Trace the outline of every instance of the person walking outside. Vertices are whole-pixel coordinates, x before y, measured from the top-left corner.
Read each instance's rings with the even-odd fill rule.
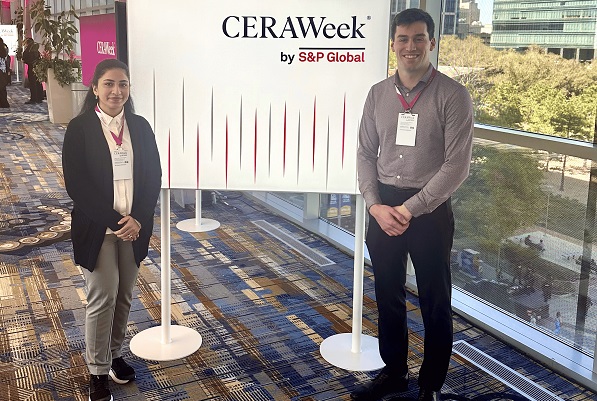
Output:
[[[87,301],[85,321],[85,358],[90,374],[89,401],[111,401],[112,397],[108,381],[108,375],[119,385],[135,379],[135,370],[123,359],[122,350],[132,298],[133,290],[141,261],[147,256],[149,243],[152,233],[155,208],[161,185],[161,173],[160,160],[154,134],[147,120],[135,114],[129,92],[129,70],[125,64],[115,59],[100,61],[97,66],[80,114],[69,122],[64,138],[62,160],[66,190],[73,201],[71,234],[75,262],[83,268]]]
[[[407,255],[411,257],[415,270],[420,304],[425,330],[424,357],[418,376],[418,401],[440,400],[451,356],[453,337],[451,298],[450,255],[455,225],[449,198],[468,176],[472,152],[473,110],[471,97],[463,86],[435,69],[430,63],[429,54],[435,47],[434,22],[428,13],[419,9],[408,9],[396,15],[391,26],[391,48],[397,59],[397,74],[374,85],[366,98],[359,134],[358,165],[359,188],[366,202],[370,216],[366,242],[371,258],[375,281],[375,292],[379,315],[378,324],[379,350],[385,366],[373,381],[356,389],[351,395],[352,400],[377,400],[387,395],[408,390],[409,381],[408,358],[408,335],[405,290]]]
[[[556,317],[554,323],[554,334],[559,335],[561,334],[561,314],[559,311],[556,313]]]

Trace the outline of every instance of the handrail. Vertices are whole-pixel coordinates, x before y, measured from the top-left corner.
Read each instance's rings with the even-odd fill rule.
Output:
[[[481,124],[475,124],[474,133],[475,138],[490,140],[496,142],[519,146],[527,148],[544,150],[552,153],[565,154],[571,156],[590,160],[597,161],[597,146],[590,142],[585,142],[577,140],[516,130],[512,129]]]

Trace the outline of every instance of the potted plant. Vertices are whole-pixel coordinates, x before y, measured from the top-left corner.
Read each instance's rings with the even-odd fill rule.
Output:
[[[53,18],[50,6],[46,5],[44,0],[37,0],[31,4],[30,11],[34,31],[41,35],[43,49],[40,60],[35,64],[34,71],[40,81],[46,82],[46,89],[50,119],[53,123],[67,123],[72,117],[72,97],[70,89],[70,83],[81,81],[81,65],[79,60],[75,57],[74,48],[77,42],[76,37],[78,31],[74,20],[79,18],[73,7],[68,11],[63,11]]]

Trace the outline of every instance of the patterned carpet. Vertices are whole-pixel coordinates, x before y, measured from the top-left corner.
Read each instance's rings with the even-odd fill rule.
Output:
[[[207,233],[187,233],[175,229],[175,222],[194,217],[194,210],[172,204],[172,322],[196,329],[203,337],[203,346],[189,357],[169,362],[148,361],[135,356],[126,348],[124,356],[137,371],[137,380],[122,386],[110,382],[115,400],[349,400],[348,394],[358,383],[370,380],[376,372],[350,372],[331,366],[319,354],[319,344],[335,333],[350,332],[353,259],[326,242],[266,210],[241,193],[228,192],[225,201],[204,207],[203,216],[221,221],[221,228]],[[24,105],[27,94],[21,86],[8,87],[11,109],[0,111],[0,400],[87,400],[88,373],[83,357],[84,343],[83,328],[85,301],[81,270],[73,263],[69,227],[71,201],[65,193],[60,161],[60,149],[65,126],[49,123],[45,105]],[[464,340],[565,400],[597,400],[595,395],[556,374],[455,316],[455,340]],[[160,322],[160,233],[159,207],[149,256],[141,268],[129,322],[129,337]],[[485,401],[527,399],[457,355],[453,356],[444,390],[445,399]],[[408,294],[411,349],[409,362],[411,373],[410,391],[394,400],[413,400],[417,393],[416,378],[422,355],[423,329],[416,296]],[[366,268],[363,322],[365,334],[376,336],[376,315],[371,268]],[[294,238],[330,262],[319,264],[262,229],[262,220]]]

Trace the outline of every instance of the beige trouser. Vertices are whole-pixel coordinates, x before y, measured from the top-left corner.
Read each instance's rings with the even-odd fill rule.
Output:
[[[132,299],[132,295],[138,272],[138,268],[135,262],[131,243],[120,240],[113,234],[106,234],[93,272],[83,269],[86,282],[87,303],[85,325],[86,357],[89,373],[96,375],[104,375],[109,373],[112,358],[120,357],[122,345],[126,332],[128,318]]]

